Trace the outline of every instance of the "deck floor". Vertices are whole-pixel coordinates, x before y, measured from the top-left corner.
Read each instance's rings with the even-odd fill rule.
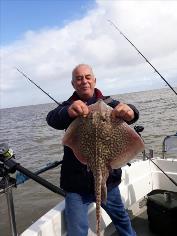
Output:
[[[157,236],[157,235],[151,232],[149,228],[146,209],[145,207],[144,211],[134,218],[133,219],[131,222],[132,222],[132,225],[136,232],[137,236]],[[112,236],[118,236],[118,233],[116,232],[111,235]]]
[[[146,210],[132,220],[132,225],[135,230],[137,234],[137,236],[156,236],[156,234],[155,234],[150,231],[148,222]]]

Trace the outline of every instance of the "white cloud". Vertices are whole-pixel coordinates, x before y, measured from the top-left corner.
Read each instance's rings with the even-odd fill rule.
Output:
[[[4,107],[26,105],[34,103],[40,103],[51,102],[48,98],[22,78],[22,76],[13,67],[19,67],[32,79],[55,98],[61,101],[70,96],[73,90],[70,84],[71,74],[72,68],[79,63],[86,63],[91,64],[95,72],[97,79],[97,86],[105,93],[115,94],[128,91],[141,90],[156,88],[164,84],[158,76],[154,74],[152,69],[127,41],[123,38],[115,28],[108,23],[107,19],[111,19],[151,62],[164,76],[167,80],[172,81],[177,85],[177,70],[177,33],[176,29],[177,21],[177,1],[110,1],[98,0],[96,8],[89,11],[84,18],[69,23],[62,28],[44,29],[40,31],[33,32],[33,31],[26,32],[21,40],[1,48],[1,105]]]

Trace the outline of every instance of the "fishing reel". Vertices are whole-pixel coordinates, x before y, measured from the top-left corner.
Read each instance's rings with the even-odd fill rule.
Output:
[[[141,137],[141,134],[140,134],[144,129],[144,127],[142,126],[134,126],[134,130],[137,132],[140,137]]]
[[[0,145],[0,177],[3,177],[9,173],[14,173],[16,170],[15,166],[16,168],[17,163],[12,160],[15,159],[15,155],[12,149],[10,148],[9,148],[8,144],[4,143],[3,143],[1,144]]]
[[[16,186],[16,182],[15,178],[10,177],[9,173],[15,173],[17,164],[13,159],[15,159],[15,155],[12,149],[10,148],[9,148],[8,144],[4,143],[0,144],[0,177],[2,177],[0,180],[0,194],[2,191],[2,193],[9,188]]]

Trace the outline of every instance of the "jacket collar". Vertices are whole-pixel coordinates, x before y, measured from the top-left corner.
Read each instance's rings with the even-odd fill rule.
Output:
[[[99,89],[95,88],[94,90],[94,94],[93,97],[88,100],[87,103],[89,105],[95,102],[100,99],[103,99],[104,97],[102,93]],[[73,101],[80,100],[81,100],[79,96],[76,92],[76,90],[71,97],[68,99],[73,102]]]

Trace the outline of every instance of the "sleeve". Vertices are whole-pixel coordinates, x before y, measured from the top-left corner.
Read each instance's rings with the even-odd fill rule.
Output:
[[[68,113],[68,109],[70,105],[70,103],[66,102],[64,102],[56,108],[50,111],[47,116],[46,119],[48,125],[56,129],[63,130],[67,128],[73,120],[69,115]]]
[[[139,112],[135,106],[131,104],[127,104],[134,112],[134,119],[126,123],[130,124],[128,125],[135,123],[139,118]]]

